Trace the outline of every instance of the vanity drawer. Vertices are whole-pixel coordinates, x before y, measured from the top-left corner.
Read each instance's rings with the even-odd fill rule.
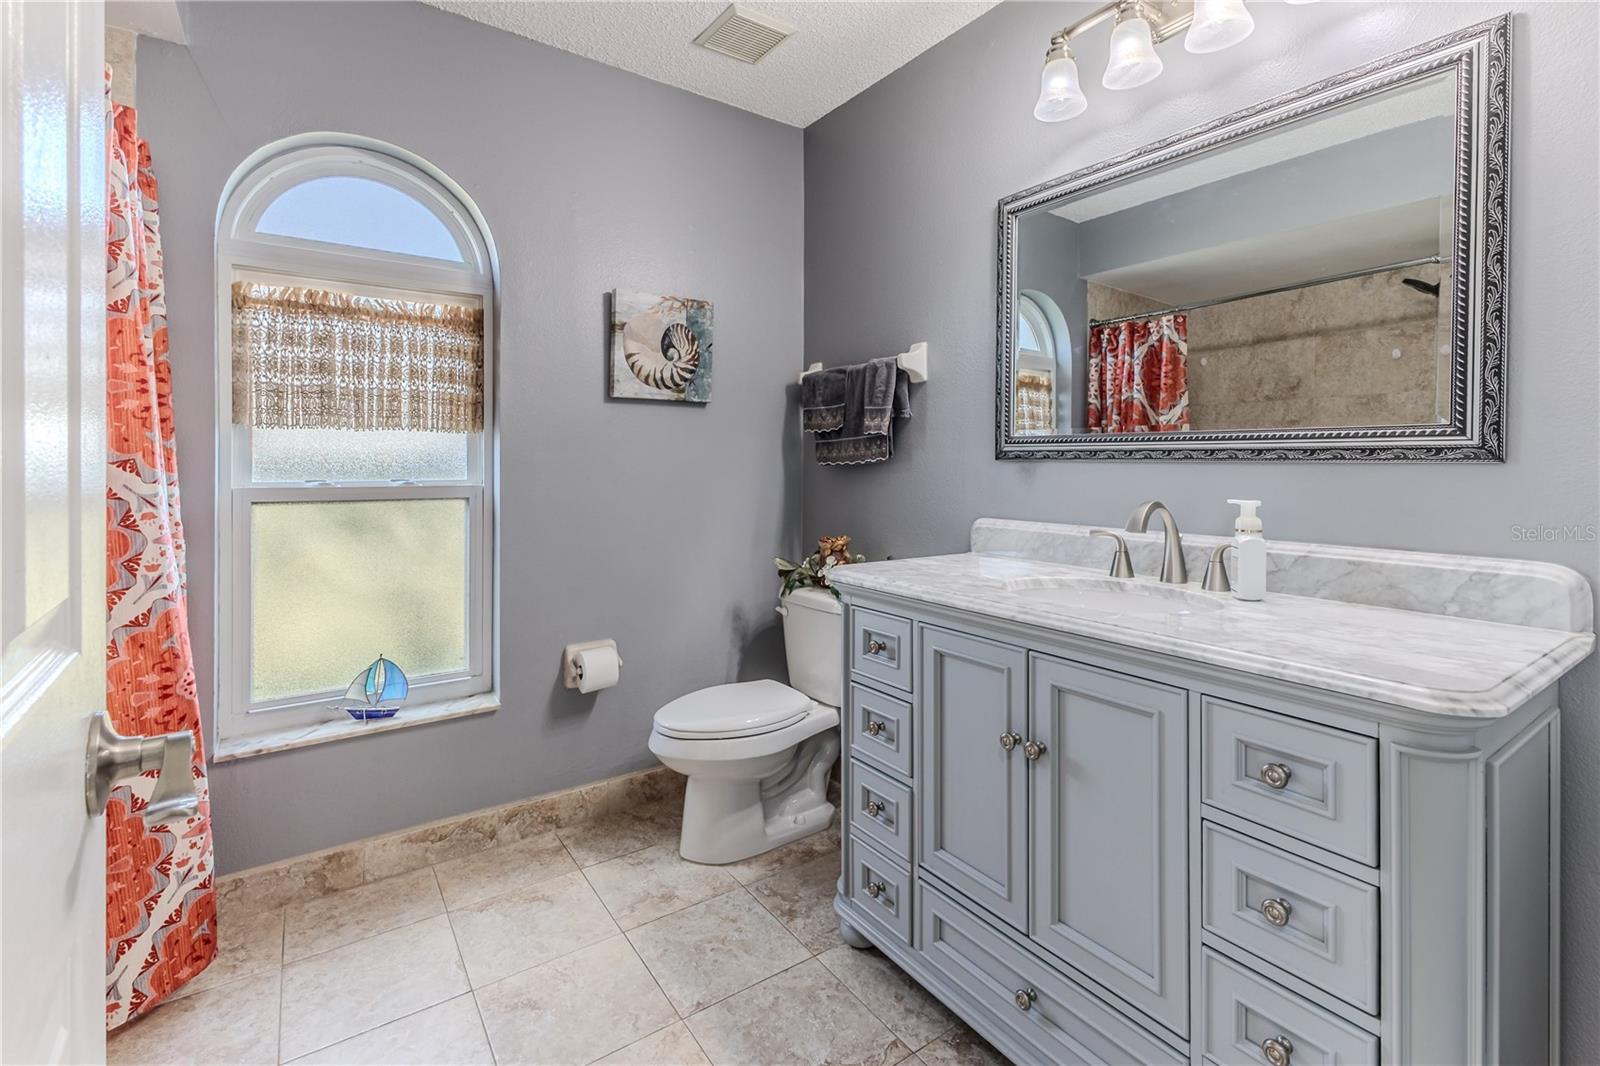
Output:
[[[869,837],[889,854],[909,865],[911,861],[913,799],[909,789],[858,760],[851,761],[851,793],[849,799],[849,815],[852,832],[860,832]]]
[[[920,950],[927,963],[941,972],[1004,1025],[1044,1052],[1049,1062],[1183,1064],[1188,1060],[1122,1016],[1082,988],[1021,949],[1008,937],[995,932],[988,924],[924,882],[918,882],[916,904]]]
[[[1307,860],[1256,842],[1208,822],[1203,824],[1203,928],[1318,986],[1372,1015],[1378,1014],[1378,889]]]
[[[1245,1064],[1256,1066],[1350,1066],[1378,1062],[1379,1038],[1207,950],[1203,957],[1203,1017],[1202,1051],[1208,1059],[1223,1066]]]
[[[1210,804],[1372,866],[1377,866],[1377,742],[1372,738],[1206,696],[1202,697],[1203,799]]]
[[[913,742],[912,705],[908,702],[853,683],[850,688],[848,717],[850,745],[853,754],[869,760],[908,778],[912,776]]]
[[[890,860],[853,835],[849,847],[848,894],[864,912],[871,916],[891,934],[910,947],[913,934],[911,877],[900,864]]]
[[[911,622],[907,619],[870,610],[857,608],[852,611],[852,635],[850,667],[857,674],[907,692],[913,689]]]

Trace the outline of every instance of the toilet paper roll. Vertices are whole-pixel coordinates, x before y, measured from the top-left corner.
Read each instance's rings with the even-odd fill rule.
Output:
[[[589,693],[616,685],[620,674],[620,661],[616,648],[607,646],[584,649],[575,653],[574,658],[581,672],[577,687],[580,692]]]

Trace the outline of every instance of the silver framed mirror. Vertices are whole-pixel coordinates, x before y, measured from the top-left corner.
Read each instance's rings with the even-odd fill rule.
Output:
[[[1503,461],[1505,453],[1510,16],[1506,14],[1001,199],[998,210],[996,445],[999,459],[1432,460]]]

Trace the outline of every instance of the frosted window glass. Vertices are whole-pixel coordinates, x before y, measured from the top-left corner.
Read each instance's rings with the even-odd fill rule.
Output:
[[[378,181],[357,177],[334,176],[313,179],[291,187],[266,208],[256,226],[256,232],[457,262],[464,261],[460,249],[450,231],[434,213],[411,196]]]
[[[1019,315],[1017,322],[1019,341],[1019,347],[1024,350],[1033,351],[1041,351],[1042,347],[1028,318],[1024,315]]]
[[[302,429],[251,429],[251,455],[253,480],[261,482],[436,480],[463,480],[467,479],[469,449],[477,440],[469,434],[374,430]]]
[[[467,669],[467,503],[463,499],[339,502],[256,503],[252,505],[252,702],[345,689],[358,673],[381,653],[401,666],[411,679]]]

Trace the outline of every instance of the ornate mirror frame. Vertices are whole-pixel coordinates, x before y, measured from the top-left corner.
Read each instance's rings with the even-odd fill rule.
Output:
[[[1510,14],[1478,24],[1003,198],[998,204],[998,264],[996,458],[1009,460],[1066,459],[1356,460],[1501,461],[1505,459],[1508,274]],[[1451,322],[1451,411],[1447,423],[1428,425],[1170,433],[1023,435],[1011,433],[1018,224],[1022,214],[1449,68],[1456,71],[1454,241]]]

